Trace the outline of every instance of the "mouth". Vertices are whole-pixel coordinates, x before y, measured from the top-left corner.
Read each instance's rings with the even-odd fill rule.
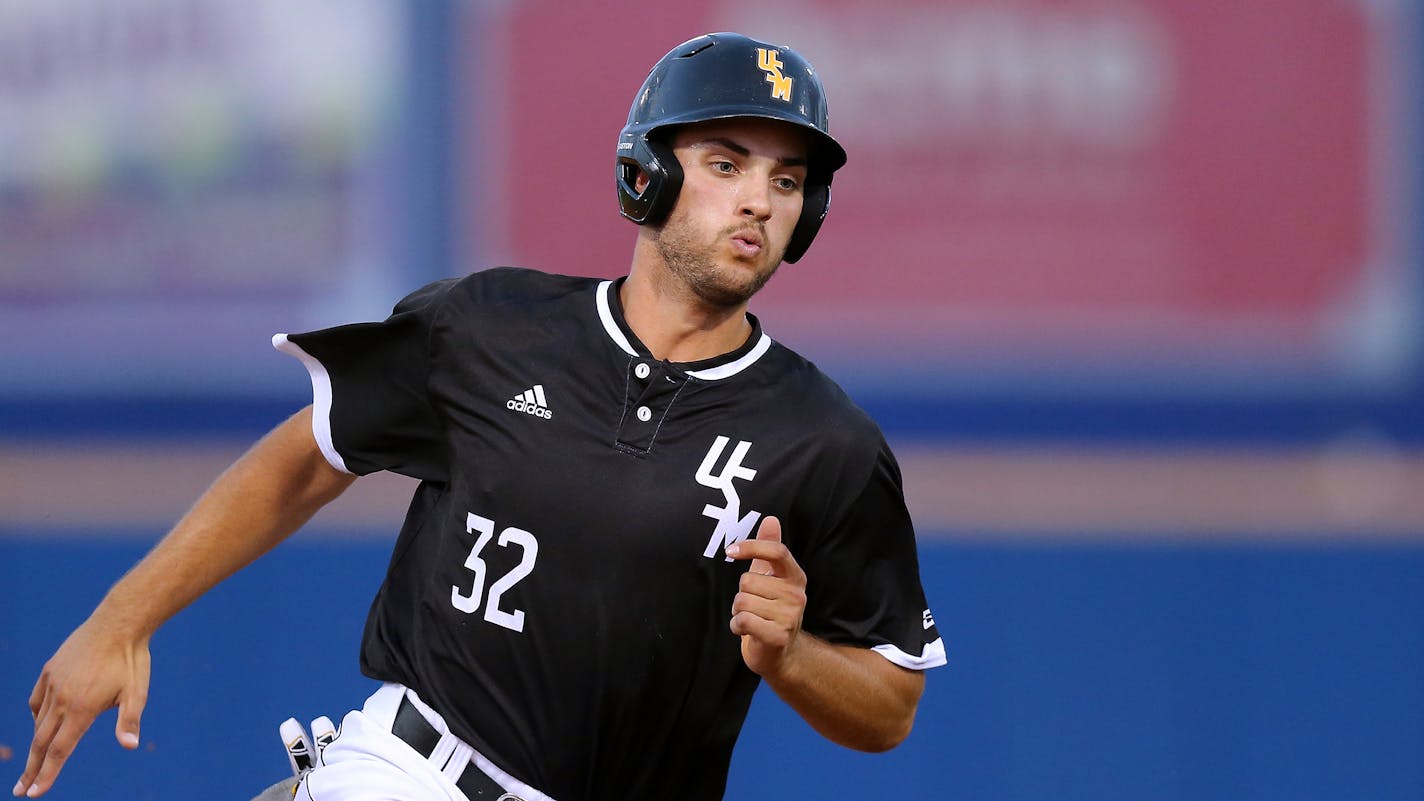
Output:
[[[742,230],[734,233],[731,238],[732,247],[739,256],[752,257],[759,255],[764,247],[764,238],[759,232],[752,230]]]

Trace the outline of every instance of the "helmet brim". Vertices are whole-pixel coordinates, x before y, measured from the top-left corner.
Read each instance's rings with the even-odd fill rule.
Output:
[[[808,161],[815,172],[829,180],[830,175],[844,166],[847,161],[846,151],[832,136],[807,123],[803,117],[791,112],[779,114],[762,106],[748,105],[703,109],[659,118],[656,123],[642,126],[630,126],[624,133],[641,133],[646,139],[662,141],[667,139],[673,129],[699,123],[742,118],[754,118],[783,122],[806,134],[809,145]]]

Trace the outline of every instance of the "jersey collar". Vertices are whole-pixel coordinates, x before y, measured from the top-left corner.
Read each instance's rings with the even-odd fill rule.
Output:
[[[748,312],[747,318],[754,329],[746,342],[736,350],[708,359],[675,365],[688,376],[703,380],[718,380],[728,378],[741,372],[753,364],[770,349],[773,340],[762,331],[758,318]],[[601,281],[596,290],[596,300],[598,315],[607,334],[614,343],[627,354],[634,357],[653,358],[648,350],[627,325],[621,306],[618,290],[625,278]]]

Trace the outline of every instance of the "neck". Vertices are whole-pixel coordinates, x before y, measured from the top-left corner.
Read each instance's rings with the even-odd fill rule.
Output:
[[[753,329],[746,317],[747,304],[743,303],[733,307],[713,307],[703,302],[664,270],[636,258],[627,279],[622,285],[619,297],[627,324],[656,358],[674,362],[692,362],[715,357],[735,350],[746,342]]]

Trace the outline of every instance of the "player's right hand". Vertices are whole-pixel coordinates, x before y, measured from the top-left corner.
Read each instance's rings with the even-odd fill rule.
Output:
[[[44,667],[28,702],[34,719],[34,734],[26,766],[12,794],[36,798],[48,791],[77,744],[99,714],[117,705],[119,711],[115,734],[121,746],[132,750],[138,748],[140,719],[147,697],[150,675],[150,655],[147,637],[134,639],[91,617],[70,635]]]

